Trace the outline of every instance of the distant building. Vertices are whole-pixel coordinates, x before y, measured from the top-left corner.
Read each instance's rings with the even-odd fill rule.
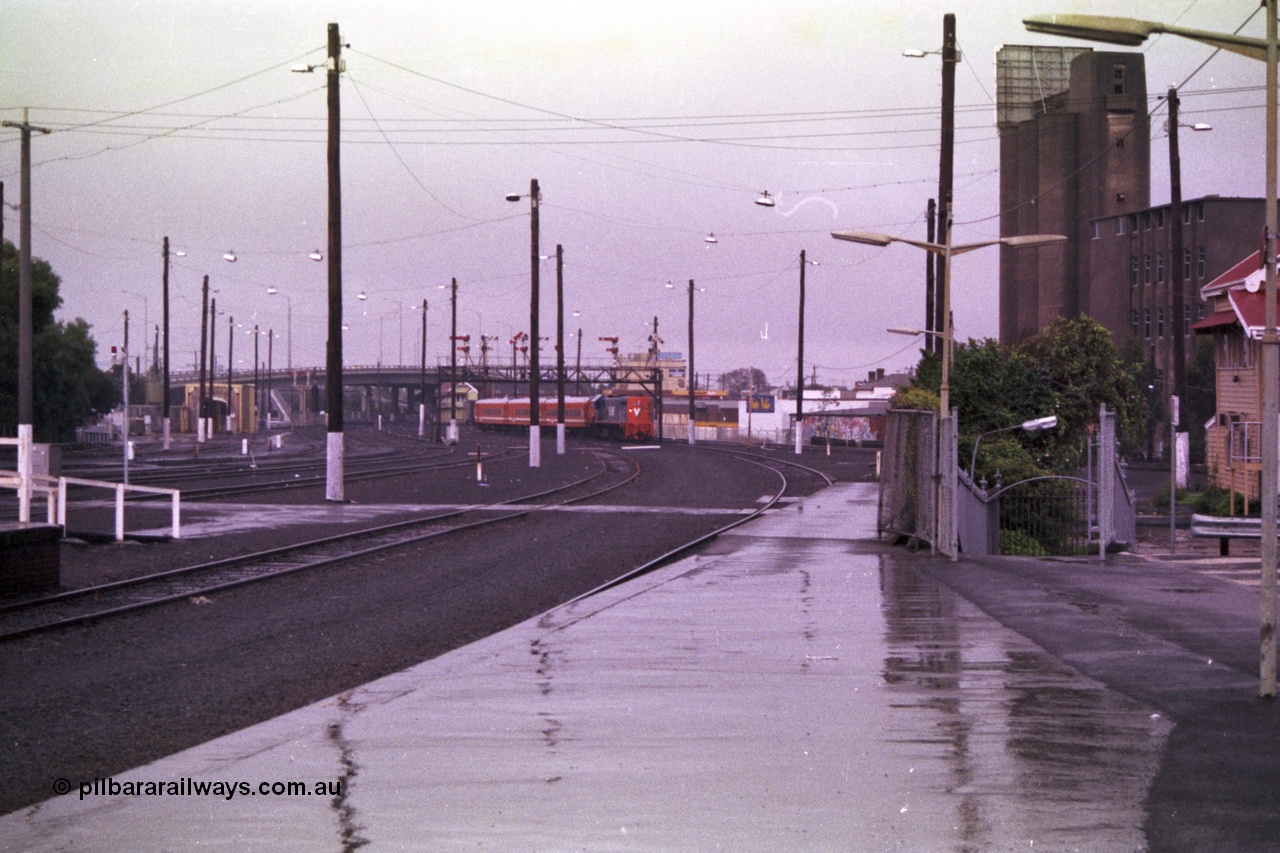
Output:
[[[1094,220],[1087,251],[1092,296],[1088,314],[1109,330],[1117,343],[1127,335],[1141,341],[1149,363],[1155,368],[1158,378],[1171,375],[1174,336],[1180,334],[1186,338],[1185,355],[1189,363],[1193,352],[1191,326],[1211,311],[1200,290],[1234,266],[1243,257],[1257,249],[1265,219],[1264,199],[1207,197],[1183,201],[1181,223],[1173,223],[1169,204]],[[1182,317],[1174,317],[1171,289],[1173,278],[1180,271],[1184,279]],[[1182,259],[1174,259],[1171,248],[1171,233],[1176,226],[1182,229]]]
[[[1089,244],[1096,220],[1149,208],[1150,162],[1149,128],[1144,59],[1141,53],[1097,52],[1081,48],[1005,46],[997,53],[998,127],[1000,142],[1000,235],[1061,234],[1068,238],[1064,244],[1032,250],[1000,249],[1000,341],[1011,344],[1035,335],[1059,316],[1094,315],[1095,304],[1106,304],[1108,295],[1091,289]]]
[[[630,371],[637,377],[642,376],[648,381],[656,369],[660,377],[663,394],[686,390],[688,386],[687,363],[682,352],[658,352],[631,353],[626,356],[616,356],[615,367]],[[646,390],[646,386],[637,381],[620,381],[613,393],[638,393]]]
[[[1150,204],[1150,131],[1143,55],[1072,48],[1005,46],[997,53],[998,123],[1001,151],[1001,235],[1055,233],[1067,236],[1066,244],[1035,250],[1000,249],[1000,341],[1014,344],[1041,332],[1058,317],[1089,316],[1105,327],[1118,345],[1130,336],[1139,341],[1158,377],[1171,375],[1175,335],[1190,339],[1192,324],[1205,315],[1206,307],[1197,291],[1257,246],[1265,218],[1263,199],[1209,196],[1183,201],[1181,223],[1173,222],[1170,204]],[[1181,316],[1174,316],[1171,284],[1179,272],[1184,282]],[[1173,258],[1173,229],[1181,228],[1182,257]],[[1185,346],[1183,354],[1189,363],[1195,347]]]

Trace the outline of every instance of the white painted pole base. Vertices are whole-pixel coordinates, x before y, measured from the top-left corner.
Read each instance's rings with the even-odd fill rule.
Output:
[[[33,448],[33,424],[18,424],[18,447],[17,472],[19,479],[18,497],[19,501],[19,523],[29,523],[31,519],[32,486],[33,464],[32,456]]]
[[[456,444],[459,440],[458,425],[456,419],[451,419],[447,428],[446,435],[446,441],[450,444]]]
[[[169,416],[162,419],[162,449],[166,451],[170,450],[171,428],[171,422]]]
[[[556,449],[557,455],[564,455],[566,452],[566,425],[563,423],[556,423]]]
[[[328,432],[327,437],[326,501],[345,501],[344,488],[344,432]]]
[[[796,455],[802,455],[803,439],[803,431],[800,425],[796,424],[796,432],[794,450]]]
[[[530,467],[535,468],[540,467],[540,427],[531,425],[529,436],[529,463]]]
[[[418,437],[424,437],[425,433],[425,404],[419,404]]]

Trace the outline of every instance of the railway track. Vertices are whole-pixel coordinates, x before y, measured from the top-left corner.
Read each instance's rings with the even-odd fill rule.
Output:
[[[774,472],[779,477],[779,485],[776,491],[753,512],[738,518],[712,531],[687,542],[617,577],[566,602],[564,606],[580,601],[647,573],[695,550],[704,544],[733,529],[754,520],[780,504],[794,486],[783,471],[790,470],[801,473],[806,477],[814,477],[829,486],[834,482],[831,477],[822,472],[807,466],[787,460],[765,457],[746,451],[723,447],[701,447],[700,450],[723,454]]]
[[[504,501],[444,512],[240,556],[167,570],[154,574],[0,606],[0,642],[176,601],[196,599],[214,592],[303,571],[364,558],[396,548],[522,517],[548,505],[561,505],[588,500],[628,484],[639,474],[639,465],[618,453],[600,449],[592,450],[599,464],[596,471],[571,483]]]

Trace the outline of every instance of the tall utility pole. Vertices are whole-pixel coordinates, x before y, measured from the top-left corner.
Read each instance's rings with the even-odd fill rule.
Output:
[[[166,452],[170,449],[171,424],[170,415],[170,325],[169,302],[169,258],[170,254],[169,239],[166,235],[163,240],[162,308],[163,318],[163,338],[164,342],[163,355],[162,400],[162,447]]]
[[[234,318],[229,315],[228,350],[227,379],[227,405],[226,430],[230,435],[233,415],[233,378]]]
[[[214,424],[214,405],[213,396],[215,392],[216,378],[216,351],[215,347],[217,314],[216,305],[216,297],[210,300],[209,323],[209,337],[208,408],[206,416],[207,423],[206,428],[206,436],[210,441],[215,433]]]
[[[425,435],[426,401],[426,362],[428,301],[424,299],[422,305],[422,325],[421,348],[420,375],[419,418],[418,435],[422,439]]]
[[[447,440],[451,443],[455,443],[459,440],[456,413],[457,348],[458,344],[457,325],[457,280],[455,276],[451,281],[451,325],[450,348],[450,421],[447,436]]]
[[[565,442],[565,399],[563,301],[563,247],[557,243],[556,252],[557,276],[557,341],[556,345],[557,383],[557,414],[556,439],[557,455],[564,455],[566,451]]]
[[[954,13],[946,13],[944,17],[944,34],[942,52],[942,90],[940,160],[937,221],[938,225],[937,244],[951,245],[953,189],[955,78],[958,55],[956,44],[956,22]],[[936,263],[933,331],[943,332],[947,329],[946,306],[949,302],[947,295],[950,286],[947,265],[940,254],[934,257]],[[939,352],[946,353],[947,349],[944,338],[939,348]],[[948,413],[944,408],[941,416],[946,417]]]
[[[926,254],[926,309],[925,328],[926,332],[937,332],[935,325],[937,316],[935,270],[937,265],[934,254]],[[927,241],[931,243],[935,242],[936,232],[937,206],[936,199],[930,198],[928,202],[927,217]],[[929,352],[940,352],[940,340],[937,334],[925,334],[925,349]]]
[[[695,283],[691,278],[688,283],[688,345],[689,349],[688,370],[689,377],[687,383],[688,391],[689,411],[688,422],[689,426],[688,443],[693,446],[696,442],[695,431],[695,389],[696,383],[695,362],[694,309],[695,295],[694,297]]]
[[[203,276],[202,293],[201,341],[200,346],[197,415],[197,446],[205,441],[205,420],[207,415],[206,392],[206,359],[208,339],[209,289],[209,275]]]
[[[532,179],[530,186],[531,218],[531,287],[530,332],[531,359],[530,366],[530,430],[529,461],[530,467],[540,467],[540,423],[539,304],[540,249],[539,218],[540,189],[537,179]]]
[[[270,411],[272,391],[273,354],[274,332],[272,327],[268,332],[268,352],[265,397],[265,421],[268,431],[270,428]]]
[[[1170,293],[1172,320],[1172,392],[1181,400],[1186,400],[1185,340],[1184,309],[1185,302],[1184,285],[1184,267],[1183,212],[1180,174],[1181,170],[1178,138],[1179,100],[1176,87],[1168,89],[1170,181],[1171,193],[1170,256],[1171,277]]]
[[[129,481],[129,435],[129,318],[127,308],[123,313],[123,338],[122,361],[122,436],[123,440],[122,481],[127,485]]]
[[[331,22],[328,26],[328,58],[327,91],[328,127],[327,150],[328,204],[327,250],[328,260],[328,334],[326,352],[326,378],[327,430],[326,501],[344,501],[343,355],[342,348],[342,266],[340,162],[339,158],[340,122],[339,78],[343,68],[339,25]]]
[[[795,426],[795,454],[802,454],[803,440],[803,404],[804,382],[804,347],[805,297],[806,251],[802,249],[800,253],[799,294],[798,339],[797,374],[797,404]]]
[[[260,381],[259,344],[259,328],[257,323],[253,328],[253,334],[255,343],[254,350],[254,377],[253,381],[254,395],[254,409],[255,431],[259,428],[262,422],[261,417],[262,410],[261,405]]]
[[[1277,682],[1277,507],[1278,475],[1277,446],[1280,442],[1280,338],[1277,334],[1277,276],[1276,272],[1277,204],[1277,111],[1277,64],[1280,59],[1277,46],[1277,0],[1266,0],[1266,194],[1264,262],[1265,266],[1265,326],[1261,345],[1262,421],[1261,524],[1260,651],[1260,697],[1275,698]]]
[[[32,344],[33,336],[31,250],[31,162],[30,141],[32,132],[48,134],[50,129],[29,125],[28,112],[24,107],[23,122],[3,121],[3,127],[17,127],[21,132],[20,166],[22,177],[20,200],[19,334],[18,349],[18,433],[19,523],[30,523],[33,466],[32,462],[33,428],[33,367]]]

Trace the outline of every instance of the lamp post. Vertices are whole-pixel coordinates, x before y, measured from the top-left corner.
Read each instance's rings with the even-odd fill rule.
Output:
[[[688,394],[688,442],[691,446],[696,443],[695,431],[696,389],[694,316],[695,318],[695,291],[701,291],[705,292],[705,288],[696,287],[694,279],[689,279],[688,284],[688,344],[689,352],[687,368],[688,376],[687,386]],[[672,283],[668,282],[666,287],[671,289],[675,287]]]
[[[883,247],[893,242],[903,242],[943,257],[943,280],[949,283],[951,279],[951,257],[993,245],[1005,245],[1015,248],[1037,247],[1065,242],[1067,238],[1062,235],[1026,235],[955,245],[951,244],[950,208],[941,231],[947,241],[942,244],[908,239],[870,232],[850,231],[832,232],[832,237],[841,240]],[[942,339],[942,369],[940,391],[940,415],[938,425],[940,434],[944,423],[952,417],[949,405],[950,372],[953,344],[953,334],[950,305],[951,288],[947,286],[940,290],[944,320],[940,332]],[[943,529],[955,532],[954,516],[949,524],[945,522],[940,511],[935,516],[937,527],[934,544],[936,548]],[[938,479],[935,494],[935,506],[939,506],[943,483]],[[952,559],[956,559],[955,543],[944,543]],[[951,506],[954,514],[954,501]]]
[[[945,279],[950,281],[951,257],[994,245],[1004,245],[1014,248],[1033,248],[1065,242],[1067,238],[1063,235],[1029,235],[1008,237],[963,244],[952,244],[949,240],[943,244],[915,240],[870,232],[852,231],[831,232],[834,239],[883,247],[895,242],[908,244],[943,257]],[[938,333],[942,338],[943,352],[940,394],[942,419],[950,417],[949,400],[949,371],[953,345],[950,303],[951,288],[942,288],[943,325]],[[941,230],[944,235],[950,236],[950,222]]]
[[[291,359],[292,347],[292,303],[291,296],[287,294],[282,294],[287,302],[287,369],[292,373],[292,363]],[[267,293],[272,296],[281,292],[273,285],[267,288]]]
[[[976,460],[980,443],[983,438],[989,435],[1007,431],[1018,430],[1029,432],[1039,431],[1056,427],[1059,419],[1054,415],[1030,420],[1017,424],[985,432],[979,435],[975,441],[971,456],[971,464],[969,473],[971,480],[975,476]]]
[[[422,326],[421,345],[420,378],[419,414],[418,435],[422,439],[425,435],[426,407],[426,365],[428,300],[424,298],[422,304]]]
[[[531,287],[529,336],[532,342],[530,368],[530,406],[529,467],[540,467],[540,450],[539,347],[539,216],[540,189],[537,179],[532,179],[528,196],[531,209]],[[507,194],[506,201],[516,202],[525,197],[519,194]]]
[[[818,261],[806,261],[806,250],[801,250],[800,254],[798,326],[797,386],[797,403],[795,427],[795,455],[801,455],[803,445],[803,427],[804,359],[805,313],[805,289],[806,265],[818,265]]]
[[[1039,15],[1024,19],[1024,25],[1033,32],[1132,46],[1140,45],[1151,35],[1161,33],[1183,37],[1266,62],[1266,222],[1264,256],[1265,272],[1265,325],[1261,343],[1262,425],[1261,518],[1260,697],[1273,699],[1276,693],[1277,529],[1277,467],[1280,461],[1280,343],[1276,328],[1277,136],[1277,0],[1265,0],[1266,39],[1183,28],[1156,22],[1114,17],[1078,15]]]
[[[564,347],[563,272],[563,246],[557,243],[556,252],[556,312],[557,316],[556,325],[557,420],[556,427],[556,455],[564,455],[566,451],[566,417]]]

